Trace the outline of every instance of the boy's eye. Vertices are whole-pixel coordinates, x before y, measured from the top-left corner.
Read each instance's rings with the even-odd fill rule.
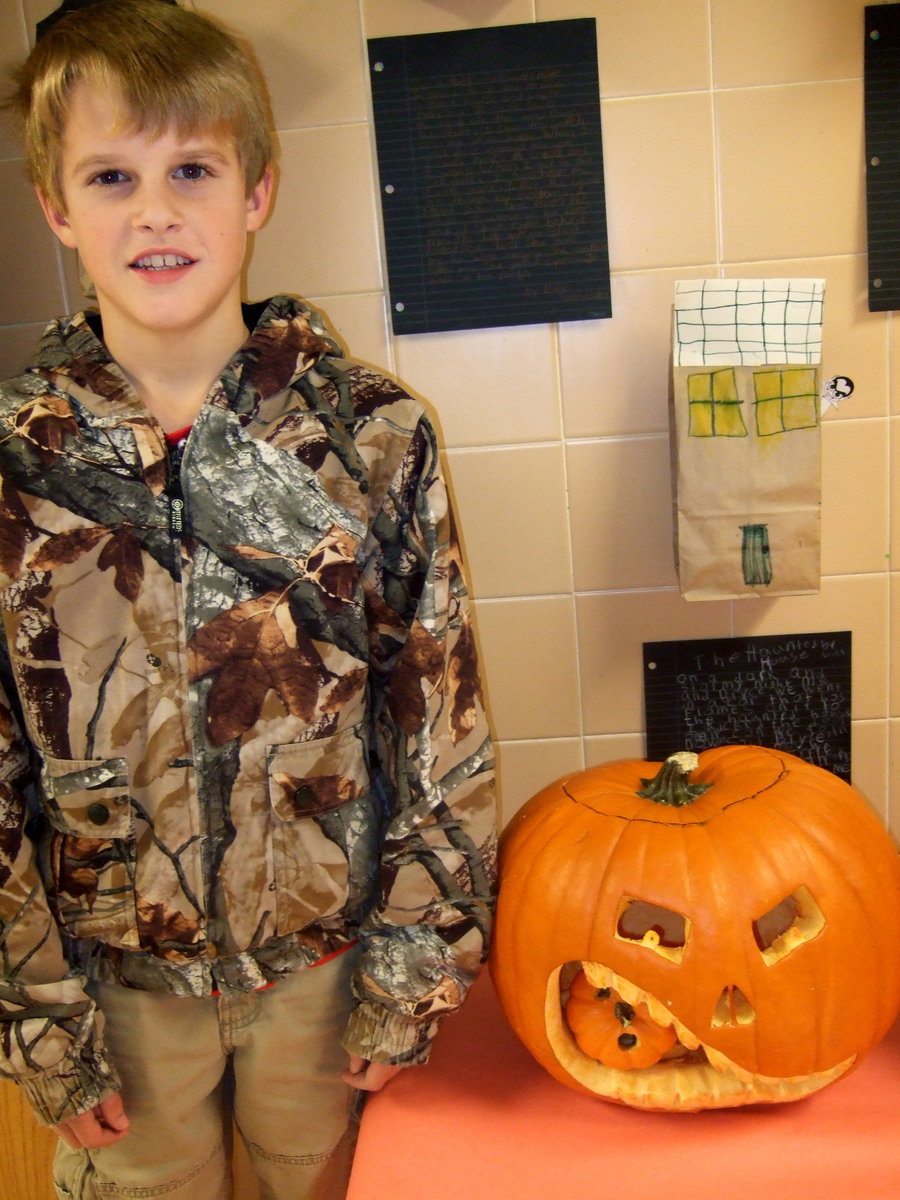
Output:
[[[100,172],[93,177],[91,182],[103,186],[112,186],[126,180],[125,173],[115,169],[108,169]]]
[[[176,177],[191,181],[199,180],[209,174],[208,168],[198,163],[186,163],[176,169],[174,173]]]

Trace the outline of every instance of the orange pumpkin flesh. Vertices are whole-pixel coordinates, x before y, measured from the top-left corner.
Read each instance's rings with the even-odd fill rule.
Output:
[[[682,803],[662,804],[640,793],[660,765],[637,761],[613,763],[565,778],[537,795],[508,825],[501,843],[501,885],[491,967],[500,1001],[514,1030],[542,1066],[568,1086],[635,1107],[676,1111],[798,1099],[839,1078],[885,1035],[900,1007],[900,860],[883,826],[858,792],[832,775],[785,753],[754,747],[724,747],[702,753],[689,781],[706,789]],[[563,1003],[580,968],[594,989],[607,988],[676,1041],[656,1062],[626,1070],[609,1064],[566,1018]]]

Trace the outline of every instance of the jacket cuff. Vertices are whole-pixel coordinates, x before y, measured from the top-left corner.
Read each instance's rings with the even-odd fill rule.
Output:
[[[342,1045],[348,1052],[370,1061],[400,1065],[418,1065],[428,1061],[432,1044],[442,1018],[434,1017],[421,1021],[408,1020],[370,1002],[363,1002],[351,1013]]]
[[[120,1090],[121,1085],[116,1070],[101,1051],[90,1060],[63,1060],[56,1067],[34,1075],[17,1077],[15,1081],[22,1090],[40,1124],[53,1125],[73,1118],[93,1108],[108,1096]]]

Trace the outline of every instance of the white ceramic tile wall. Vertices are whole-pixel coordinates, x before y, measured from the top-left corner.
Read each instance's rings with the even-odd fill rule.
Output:
[[[206,0],[199,6],[231,22],[254,42],[270,80],[283,151],[280,207],[255,246],[247,287],[254,297],[279,287],[314,298],[356,356],[389,369],[437,409],[471,567],[488,690],[500,750],[505,818],[540,786],[571,768],[642,752],[641,644],[644,640],[843,629],[854,631],[854,773],[875,807],[900,833],[900,483],[891,469],[900,459],[900,365],[894,316],[867,312],[862,109],[863,0],[346,0]],[[365,38],[587,16],[597,18],[614,314],[611,320],[394,338],[388,322]],[[711,604],[687,604],[674,584],[666,443],[671,289],[676,277],[824,275],[827,286],[823,373],[853,377],[857,389],[823,429],[823,586],[818,596]],[[1,231],[0,370],[16,369],[43,320],[80,300],[71,263],[61,263],[25,192],[16,144],[8,127],[0,124],[0,200],[7,218]],[[0,10],[0,59],[8,65],[26,48],[26,33],[56,0],[3,0]]]

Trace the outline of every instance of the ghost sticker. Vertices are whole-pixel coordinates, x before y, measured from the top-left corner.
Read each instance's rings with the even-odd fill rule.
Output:
[[[822,407],[823,413],[830,407],[837,407],[841,402],[852,394],[854,390],[854,382],[847,377],[841,376],[835,376],[823,385],[822,394]]]

